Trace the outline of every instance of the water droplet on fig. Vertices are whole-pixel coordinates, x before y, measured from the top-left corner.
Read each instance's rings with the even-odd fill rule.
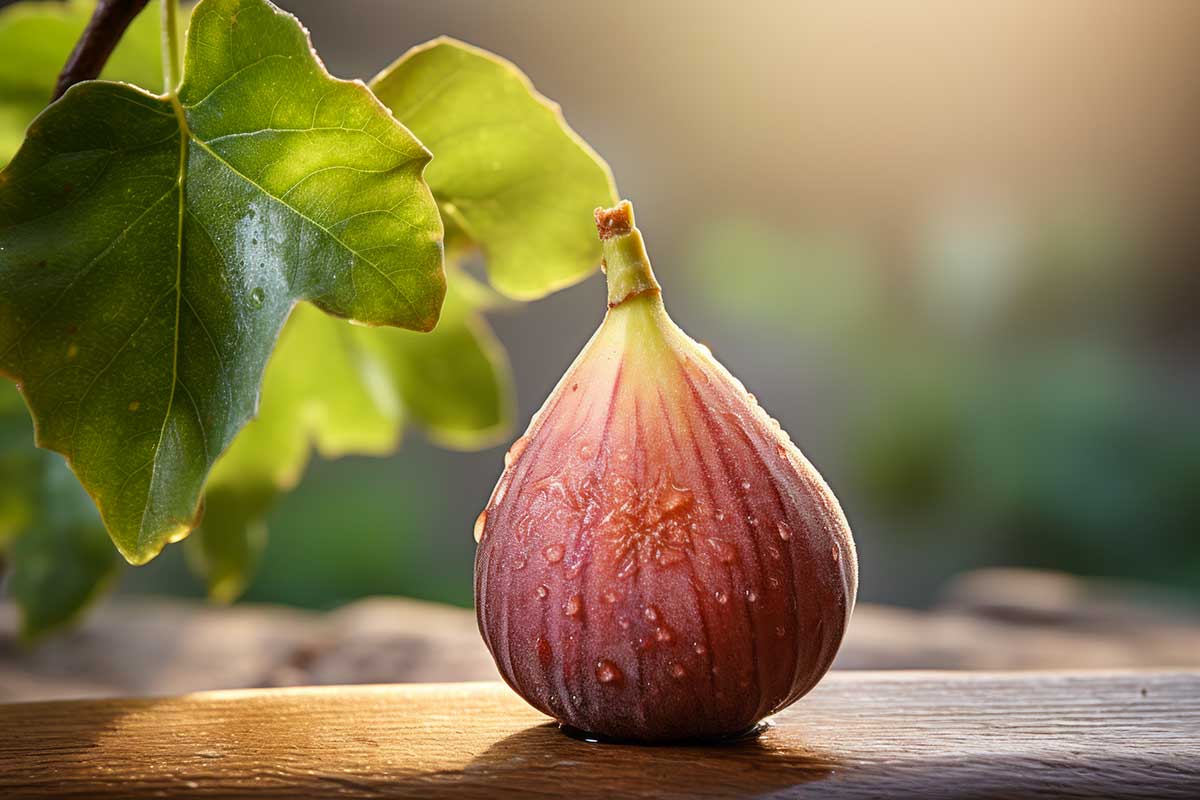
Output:
[[[620,627],[625,630],[628,630],[630,626],[630,620],[626,617],[619,617],[617,621],[619,626]]]
[[[562,544],[555,543],[547,546],[543,550],[543,556],[548,563],[553,564],[561,562],[565,554],[565,550]]]
[[[685,667],[677,662],[671,665],[671,673],[674,678],[681,679],[687,676],[687,671]]]
[[[780,521],[777,524],[777,529],[780,539],[786,542],[790,540],[792,536],[792,532],[790,527],[786,522]]]
[[[623,674],[619,667],[618,667],[610,661],[602,659],[597,662],[595,672],[598,681],[603,684],[616,684],[622,681]]]
[[[661,513],[665,516],[671,515],[691,505],[693,501],[691,491],[670,485],[663,493],[659,501],[659,506]]]
[[[752,603],[756,602],[758,596],[756,592],[750,589],[747,589],[745,594],[748,602]]]
[[[543,668],[548,667],[552,660],[552,650],[547,640],[543,637],[539,637],[536,642],[535,648],[537,653],[538,659]]]
[[[743,490],[748,490],[752,487],[749,481],[742,481],[741,486]]]
[[[257,287],[252,290],[250,297],[251,303],[256,307],[262,307],[265,302],[265,292],[261,287]]]
[[[516,440],[505,454],[504,461],[505,467],[509,467],[519,459],[527,447],[529,442],[529,436],[522,436]]]
[[[656,629],[655,638],[660,642],[669,642],[673,640],[673,632],[666,626],[661,626]]]
[[[775,634],[777,638],[783,638],[786,632],[784,627],[781,625],[777,625],[775,628]]]
[[[659,617],[657,610],[654,606],[647,606],[644,610],[644,615],[647,620],[651,622],[657,621]]]
[[[726,604],[728,600],[727,594],[724,591],[718,590],[714,592],[714,596],[716,600],[720,604]]]
[[[592,455],[592,448],[588,443],[584,443],[579,447],[578,452],[580,458],[585,459],[589,459]]]
[[[486,509],[481,511],[474,524],[474,529],[473,533],[475,541],[478,543],[482,541],[483,535],[485,530],[487,517],[487,512]]]
[[[583,605],[581,595],[577,594],[573,594],[567,601],[564,607],[564,610],[567,615],[573,617],[577,616],[581,613]]]
[[[536,589],[536,593],[539,599],[545,599],[548,597],[549,591],[548,587],[541,583]]]

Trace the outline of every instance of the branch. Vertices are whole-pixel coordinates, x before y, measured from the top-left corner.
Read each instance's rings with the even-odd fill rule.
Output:
[[[79,82],[97,78],[120,39],[132,21],[150,0],[98,0],[94,13],[59,75],[52,100],[57,100],[73,85]]]

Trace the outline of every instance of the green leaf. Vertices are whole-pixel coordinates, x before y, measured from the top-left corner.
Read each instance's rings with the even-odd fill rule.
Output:
[[[43,453],[38,452],[31,444],[32,424],[16,389],[7,383],[0,383],[0,551],[30,525],[37,514],[38,491]]]
[[[59,457],[34,448],[31,441],[32,424],[15,389],[7,384],[0,385],[0,538],[12,542],[7,555],[12,569],[8,587],[22,612],[22,635],[29,639],[72,621],[106,586],[117,571],[118,563],[95,507]]]
[[[227,603],[246,587],[265,543],[264,517],[282,491],[290,490],[300,478],[314,448],[327,459],[353,453],[384,455],[397,449],[405,416],[411,415],[435,442],[458,448],[476,448],[495,443],[508,432],[513,416],[513,390],[507,358],[479,311],[491,302],[486,290],[455,271],[438,326],[433,332],[420,335],[394,329],[354,327],[299,305],[285,328],[264,377],[260,414],[244,430],[215,467],[206,489],[204,522],[186,544],[190,563],[208,582],[210,597]]]
[[[64,454],[98,506],[113,541],[130,562],[143,563],[194,527],[202,485],[212,464],[254,412],[262,373],[280,329],[297,300],[308,300],[328,313],[372,324],[428,330],[436,323],[445,288],[439,214],[421,174],[430,155],[360,83],[335,80],[323,69],[298,21],[263,0],[203,0],[193,12],[179,96],[158,97],[127,85],[95,82],[77,85],[35,120],[18,155],[0,175],[0,369],[20,382],[37,424],[39,444]]]
[[[534,299],[583,279],[599,265],[600,250],[591,216],[596,206],[613,206],[617,194],[607,165],[566,125],[558,106],[537,93],[526,76],[510,63],[480,49],[442,37],[411,50],[370,82],[375,94],[436,156],[425,175],[451,228],[457,228],[484,250],[490,279],[499,291],[517,299]]]
[[[397,446],[402,428],[401,404],[381,361],[360,345],[360,334],[385,332],[354,327],[303,304],[295,309],[279,340],[264,376],[259,416],[248,424],[214,468],[206,489],[205,513],[201,528],[189,539],[186,551],[193,567],[206,578],[212,598],[228,603],[242,592],[265,543],[264,517],[280,493],[295,486],[309,460],[313,445],[326,457],[337,457],[347,452],[388,453]]]
[[[0,11],[0,99],[0,167],[10,159],[21,143],[27,124],[49,103],[57,76],[90,17],[95,4],[92,0],[71,0],[65,3],[49,2],[18,3]],[[158,15],[151,10],[136,17],[106,63],[101,77],[108,80],[119,80],[155,88],[161,81]]]
[[[399,331],[358,331],[365,344],[383,361],[407,411],[433,442],[450,449],[473,450],[498,444],[509,434],[515,413],[515,391],[506,352],[480,312],[498,304],[491,293],[460,270],[455,270],[439,324],[432,334],[418,336]]]

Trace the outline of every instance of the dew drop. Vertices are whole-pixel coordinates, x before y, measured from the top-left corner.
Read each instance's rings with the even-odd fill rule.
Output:
[[[582,609],[582,597],[578,594],[574,594],[569,598],[564,607],[565,613],[569,616],[574,617],[579,615]]]
[[[644,616],[648,621],[653,622],[657,621],[659,618],[658,610],[653,606],[647,606],[644,610]]]
[[[707,651],[706,646],[698,642],[693,644],[693,652],[699,655],[704,655]]]
[[[655,638],[660,642],[671,642],[673,639],[673,633],[667,626],[659,626],[655,632]]]
[[[749,481],[743,481],[741,484],[742,489],[744,490],[748,490],[752,487]]]
[[[539,585],[536,589],[536,593],[539,599],[546,599],[549,593],[549,589],[544,585]]]
[[[784,627],[781,625],[775,626],[775,634],[777,638],[783,638],[786,632]]]
[[[720,604],[726,604],[728,600],[727,594],[724,591],[718,590],[714,594],[716,601]]]
[[[542,637],[538,637],[536,644],[536,648],[538,659],[543,668],[548,667],[552,660],[552,651],[548,641]]]
[[[691,505],[693,501],[691,493],[689,490],[679,488],[671,485],[659,498],[659,506],[660,510],[663,515],[671,515]]]
[[[611,590],[607,590],[603,593],[602,597],[604,601],[610,604],[616,603],[618,601],[619,597],[616,592]]]
[[[588,443],[584,443],[579,447],[578,452],[579,456],[583,459],[587,459],[591,458],[593,452],[591,447]]]
[[[757,593],[751,589],[747,589],[745,594],[748,602],[753,603],[758,599]]]
[[[555,543],[544,548],[543,555],[548,563],[553,564],[561,562],[564,556],[565,551],[562,544]]]
[[[261,287],[257,287],[252,290],[250,297],[251,303],[256,307],[262,307],[265,302],[265,292]]]
[[[483,535],[486,527],[487,513],[486,508],[478,515],[474,525],[473,535],[476,542],[478,543],[482,541]]]
[[[623,675],[619,667],[607,660],[602,659],[597,662],[595,672],[597,680],[603,684],[617,684],[621,682]]]
[[[529,436],[520,436],[512,445],[506,453],[504,459],[504,463],[506,468],[512,465],[523,453],[528,446],[529,440]]]
[[[681,679],[687,676],[687,669],[681,664],[677,662],[671,665],[671,675],[677,679]]]
[[[780,521],[777,524],[777,529],[780,539],[786,542],[790,540],[792,536],[792,532],[790,527],[786,522]]]
[[[617,621],[619,626],[624,630],[629,629],[630,625],[630,620],[625,617],[619,617]]]

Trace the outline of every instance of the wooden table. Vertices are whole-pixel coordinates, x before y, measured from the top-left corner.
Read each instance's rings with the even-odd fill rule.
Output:
[[[64,701],[0,706],[0,797],[429,797],[600,797],[723,796],[977,798],[1016,797],[1200,797],[1200,671],[978,673],[868,672],[831,674],[811,695],[776,717],[772,728],[755,740],[725,746],[649,747],[591,744],[568,738],[499,683],[304,688],[209,692],[163,699]]]

